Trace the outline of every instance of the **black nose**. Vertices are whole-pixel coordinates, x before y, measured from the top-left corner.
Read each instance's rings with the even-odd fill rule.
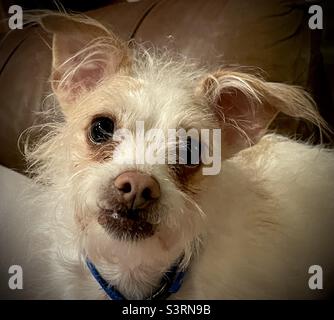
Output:
[[[124,203],[128,208],[133,210],[138,209],[142,209],[148,206],[152,201],[157,200],[160,196],[160,185],[154,178],[147,174],[136,171],[128,171],[119,175],[114,181],[114,185],[120,192],[123,199]]]

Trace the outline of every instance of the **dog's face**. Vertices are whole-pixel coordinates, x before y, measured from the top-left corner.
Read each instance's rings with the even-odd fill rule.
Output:
[[[184,145],[177,141],[157,145],[156,132],[149,129],[159,129],[167,141],[169,129],[180,129],[200,131],[201,128],[217,128],[217,122],[200,97],[196,97],[194,84],[182,83],[179,79],[173,83],[166,83],[165,76],[169,77],[174,76],[166,70],[159,80],[152,69],[149,76],[144,70],[132,70],[132,73],[113,76],[73,105],[66,113],[66,124],[64,132],[71,144],[68,148],[72,165],[68,175],[74,175],[72,194],[76,197],[75,202],[81,204],[83,210],[77,211],[77,217],[83,228],[89,228],[89,224],[102,226],[109,237],[126,241],[138,241],[167,234],[184,235],[186,229],[194,236],[203,217],[196,205],[203,176],[201,161],[193,164],[189,161],[191,148],[185,150],[189,160],[185,163],[168,163],[168,159],[162,163],[151,164],[139,159],[138,154],[142,152],[145,157],[151,152],[166,156],[169,148],[173,142],[177,156]],[[143,140],[139,140],[140,134],[146,135]],[[122,130],[127,130],[128,135],[122,135]],[[138,125],[143,124],[144,128]]]
[[[163,57],[155,57],[142,50],[138,54],[131,50],[100,25],[87,21],[74,20],[61,16],[52,16],[41,23],[47,30],[54,32],[52,86],[66,119],[55,136],[35,153],[37,160],[45,163],[53,175],[50,179],[61,187],[73,210],[78,232],[85,237],[84,244],[85,250],[102,253],[109,250],[109,243],[116,241],[137,246],[153,243],[167,251],[171,248],[184,249],[202,232],[204,224],[201,207],[207,200],[207,186],[218,183],[214,176],[203,174],[203,153],[198,150],[211,149],[215,139],[202,141],[193,150],[187,141],[156,139],[159,134],[168,139],[170,130],[192,130],[192,141],[202,140],[202,133],[195,135],[202,129],[222,129],[219,134],[219,161],[252,144],[257,142],[278,110],[294,116],[307,115],[311,120],[318,119],[307,97],[297,89],[287,86],[265,82],[253,76],[238,72],[221,70],[210,74],[187,65],[183,62],[172,62]],[[154,158],[163,155],[164,162],[147,162],[146,154]],[[197,149],[199,158],[197,162],[188,161]],[[176,157],[176,161],[168,161],[171,152]]]

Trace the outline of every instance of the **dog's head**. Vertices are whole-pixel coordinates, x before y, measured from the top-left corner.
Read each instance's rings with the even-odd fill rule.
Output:
[[[43,18],[41,24],[53,34],[53,56],[52,87],[65,119],[27,156],[39,164],[38,173],[54,185],[60,192],[66,208],[73,208],[74,216],[79,231],[85,238],[86,251],[95,246],[100,251],[107,250],[109,241],[117,241],[138,246],[153,241],[166,250],[173,248],[184,249],[202,232],[205,213],[201,211],[201,206],[206,200],[208,187],[217,184],[221,161],[258,141],[275,115],[280,111],[296,117],[305,117],[313,121],[318,119],[310,98],[297,88],[280,84],[269,83],[249,74],[227,69],[211,72],[188,65],[183,61],[173,61],[164,54],[156,55],[142,49],[130,48],[101,25],[89,19],[76,19],[56,15]],[[184,129],[192,139],[172,139],[170,130]],[[212,173],[202,170],[214,165],[216,169]],[[213,129],[221,129],[218,135],[213,136]],[[148,161],[148,157],[158,160],[154,163]],[[179,157],[180,153],[184,155],[182,162]],[[201,129],[209,129],[208,134]]]

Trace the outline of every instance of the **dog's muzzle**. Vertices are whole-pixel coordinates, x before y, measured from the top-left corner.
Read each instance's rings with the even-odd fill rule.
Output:
[[[160,186],[157,180],[150,175],[137,171],[126,171],[114,179],[111,187],[112,191],[108,197],[108,208],[101,208],[98,219],[99,223],[109,232],[113,235],[121,239],[137,240],[146,238],[153,235],[156,227],[149,219],[150,213],[160,198]]]

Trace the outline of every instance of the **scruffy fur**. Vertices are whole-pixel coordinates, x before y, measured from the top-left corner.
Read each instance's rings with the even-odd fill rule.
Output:
[[[149,295],[157,286],[164,272],[183,254],[182,268],[188,269],[182,288],[171,299],[274,298],[321,298],[329,294],[333,281],[334,259],[331,247],[333,242],[334,208],[332,198],[334,187],[334,156],[332,150],[295,141],[266,131],[271,120],[280,112],[324,126],[309,95],[299,88],[282,84],[267,82],[256,76],[237,70],[226,69],[210,70],[192,65],[181,59],[175,61],[167,53],[157,54],[132,45],[131,50],[107,29],[93,20],[56,15],[40,18],[41,26],[54,34],[52,83],[57,105],[63,116],[44,127],[44,137],[26,146],[25,153],[35,185],[27,194],[40,209],[29,213],[28,235],[31,276],[27,279],[30,298],[103,299],[105,295],[87,269],[84,260],[87,255],[107,280],[128,298],[141,299]],[[168,165],[120,165],[115,159],[130,156],[135,147],[132,139],[104,149],[94,149],[87,139],[87,129],[93,116],[103,114],[112,115],[119,127],[134,128],[135,120],[144,120],[146,128],[222,128],[222,166],[219,175],[203,176],[200,170],[190,174],[182,170],[184,180],[180,181]],[[109,183],[122,172],[134,169],[149,173],[159,181],[162,194],[157,214],[152,215],[152,220],[159,226],[152,237],[137,241],[114,238],[97,221],[98,204]],[[324,272],[324,289],[312,291],[308,286],[310,265],[321,265]],[[81,49],[66,57],[66,33],[72,26],[76,31],[79,40],[83,30]]]

